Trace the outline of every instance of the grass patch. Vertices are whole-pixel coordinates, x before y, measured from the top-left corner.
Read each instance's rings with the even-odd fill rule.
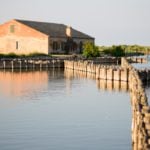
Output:
[[[50,53],[49,55],[42,53],[31,53],[26,55],[24,54],[17,54],[13,53],[9,53],[7,54],[0,54],[0,58],[22,58],[35,57],[51,57]]]

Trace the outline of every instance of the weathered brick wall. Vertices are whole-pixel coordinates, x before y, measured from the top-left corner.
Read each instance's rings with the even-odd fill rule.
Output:
[[[29,27],[18,22],[14,20],[11,21],[2,25],[0,25],[0,53],[9,53],[11,52],[19,54],[27,54],[35,52],[43,53],[48,54],[49,44],[48,45],[49,41],[48,36]],[[12,28],[14,28],[12,32],[11,30],[11,26],[13,25],[14,27]]]

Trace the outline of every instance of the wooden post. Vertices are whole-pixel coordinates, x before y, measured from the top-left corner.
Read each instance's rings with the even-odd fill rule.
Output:
[[[55,67],[55,60],[52,60],[53,68]]]
[[[20,59],[19,64],[20,62],[20,67],[19,67],[21,71],[22,67],[22,61]]]
[[[26,65],[25,63],[26,67],[26,71],[28,68],[28,60],[25,60]]]
[[[103,66],[104,67],[100,68],[100,79],[108,80],[107,79],[107,68]]]
[[[113,80],[113,68],[109,67],[111,68],[107,68],[107,80]]]
[[[14,61],[12,59],[11,63],[11,67],[13,73],[14,67]]]
[[[3,68],[6,69],[6,61],[3,61]]]
[[[40,72],[42,69],[42,61],[40,61]]]
[[[96,79],[100,79],[100,65],[97,65],[96,68]]]

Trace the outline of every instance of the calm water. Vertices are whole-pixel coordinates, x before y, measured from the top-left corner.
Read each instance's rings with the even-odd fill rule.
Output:
[[[131,150],[131,111],[129,94],[126,92],[127,86],[126,84],[121,84],[117,82],[112,84],[105,81],[96,82],[92,76],[87,78],[83,75],[78,73],[74,74],[71,72],[64,72],[60,70],[53,70],[49,71],[13,72],[6,72],[0,71],[0,150]]]
[[[135,68],[140,69],[146,69],[144,68],[150,69],[150,55],[146,55],[148,56],[143,56],[143,58],[146,58],[147,59],[147,63],[134,63],[132,64]],[[142,56],[140,57],[142,58]]]

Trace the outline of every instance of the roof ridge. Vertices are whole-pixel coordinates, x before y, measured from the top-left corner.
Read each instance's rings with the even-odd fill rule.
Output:
[[[29,20],[19,19],[13,19],[20,22],[29,22],[38,23],[42,23],[53,24],[64,25],[67,26],[65,24],[59,23],[50,22],[38,21]]]
[[[52,37],[65,37],[65,38],[67,37],[66,32],[67,25],[63,24],[53,23],[48,22],[32,21],[28,20],[14,19],[17,21],[34,29],[36,29],[36,30],[48,35],[50,35]],[[72,31],[72,38],[80,38],[87,39],[91,38],[89,39],[94,39],[94,38],[86,34],[71,27]]]

